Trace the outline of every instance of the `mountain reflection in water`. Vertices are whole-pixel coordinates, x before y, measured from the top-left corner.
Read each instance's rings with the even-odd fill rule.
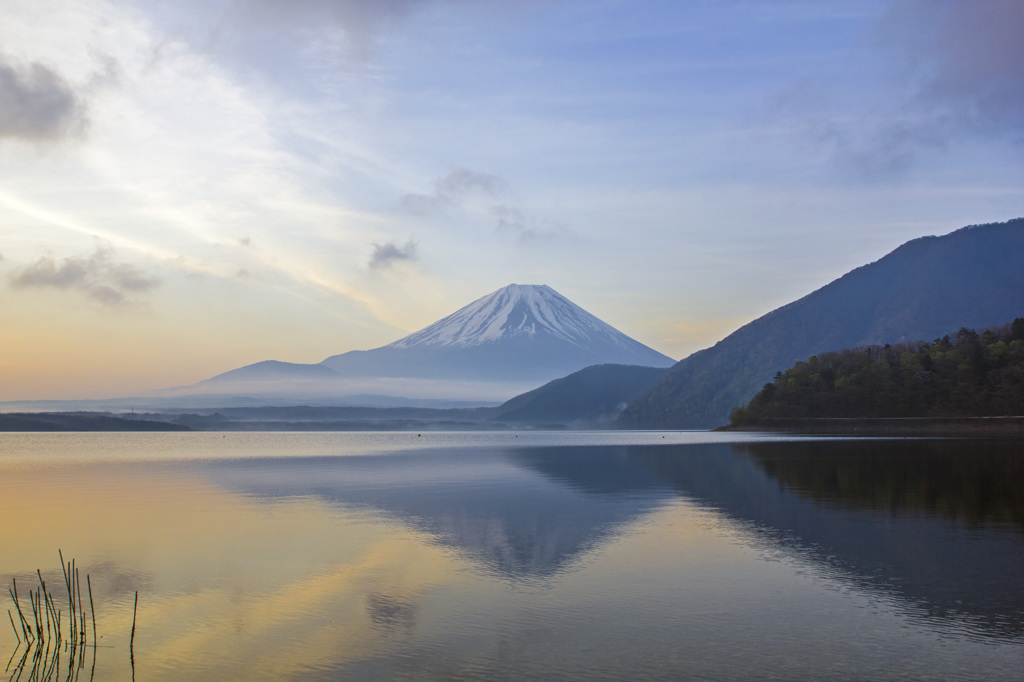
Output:
[[[1024,590],[1020,589],[1024,560],[1024,464],[1019,444],[1007,441],[858,441],[767,442],[731,445],[733,458],[701,453],[688,458],[645,457],[646,461],[685,494],[702,499],[735,519],[748,522],[769,544],[798,552],[862,588],[894,598],[937,624],[949,619],[979,636],[1019,637],[1024,630]]]
[[[618,531],[678,497],[692,499],[746,526],[769,550],[800,554],[837,579],[904,606],[908,613],[938,625],[951,624],[977,638],[1018,638],[1024,631],[1024,590],[1019,589],[1024,560],[1024,465],[1019,444],[1011,442],[961,441],[856,440],[702,444],[661,447],[583,447],[432,450],[382,456],[329,457],[207,462],[201,468],[221,486],[260,499],[313,496],[331,504],[372,510],[413,525],[509,579],[541,580],[564,571]],[[404,606],[381,602],[378,609],[384,621],[401,620]]]
[[[552,448],[433,451],[379,456],[219,462],[211,464],[217,484],[259,498],[315,496],[330,503],[384,512],[437,537],[439,541],[461,550],[509,578],[536,578],[553,574],[618,528],[677,496],[669,484],[630,457],[626,447],[591,448]]]

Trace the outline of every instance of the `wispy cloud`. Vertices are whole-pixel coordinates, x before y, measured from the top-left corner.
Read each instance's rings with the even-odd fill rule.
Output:
[[[809,135],[816,143],[828,150],[839,165],[865,177],[888,177],[899,174],[911,168],[924,151],[942,149],[948,144],[950,123],[946,116],[925,119],[899,118],[871,121],[861,129],[840,124],[832,120],[820,120],[810,125]]]
[[[260,20],[266,19],[279,20],[289,18],[296,21],[313,19],[321,23],[325,21],[333,22],[353,30],[364,30],[379,24],[401,18],[416,9],[430,3],[423,0],[302,0],[298,2],[294,0],[238,0],[235,5],[236,11],[240,11]]]
[[[293,0],[235,0],[227,16],[227,20],[236,25],[270,27],[278,31],[297,31],[303,33],[333,31],[339,32],[343,36],[350,54],[360,60],[370,59],[382,31],[400,22],[413,13],[431,4],[438,4],[439,0],[304,0],[297,2]]]
[[[391,268],[397,262],[418,260],[418,246],[414,241],[410,240],[401,246],[393,242],[373,243],[374,250],[368,264],[370,268],[379,270]]]
[[[844,89],[849,74],[821,73],[803,79],[769,99],[769,108],[779,117],[790,120],[797,135],[829,155],[840,168],[866,178],[884,179],[901,174],[919,165],[925,156],[948,149],[970,138],[1010,139],[1011,143],[1024,144],[1024,4],[1016,0],[891,0],[873,26],[872,55],[880,58],[869,89]]]
[[[496,218],[497,224],[499,230],[508,230],[520,232],[526,229],[526,219],[524,214],[520,209],[513,206],[500,205],[496,205],[491,207],[490,211],[492,216]]]
[[[37,62],[23,66],[0,54],[0,138],[17,138],[38,141],[52,141],[84,129],[87,121],[85,103],[62,76],[50,68]]]
[[[1024,4],[1017,0],[893,0],[881,27],[883,39],[904,61],[916,83],[913,95],[922,106],[943,108],[966,128],[982,132],[1011,131],[1023,142],[1019,134],[1024,123]]]
[[[522,241],[526,241],[564,236],[568,233],[564,227],[550,224],[540,226],[536,221],[529,217],[519,207],[507,205],[495,205],[490,207],[490,215],[496,219],[498,231],[515,234]]]
[[[522,241],[558,236],[565,233],[565,229],[559,226],[545,225],[530,217],[513,202],[514,198],[510,183],[502,177],[458,166],[447,174],[435,180],[433,192],[426,194],[405,194],[399,201],[400,206],[410,213],[421,217],[439,214],[478,202],[474,209],[486,210],[486,214],[495,220],[496,231],[517,236]],[[502,202],[492,204],[489,200]]]
[[[114,250],[107,246],[99,246],[92,255],[69,257],[58,261],[50,257],[43,257],[33,264],[15,272],[10,283],[15,289],[50,288],[79,292],[94,300],[107,305],[115,305],[125,302],[129,295],[143,293],[160,285],[160,280],[147,274],[136,266],[116,260]]]
[[[508,183],[500,177],[466,168],[455,168],[451,172],[435,181],[433,193],[425,194],[406,194],[399,201],[400,205],[408,211],[416,215],[428,215],[459,206],[465,199],[475,196],[497,197],[508,191]]]

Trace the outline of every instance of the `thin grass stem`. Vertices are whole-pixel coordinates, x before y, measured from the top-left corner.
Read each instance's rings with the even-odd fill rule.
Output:
[[[10,610],[8,610],[9,618],[11,623],[12,629],[16,635],[17,640],[19,645],[21,644],[21,638],[15,626],[12,615]]]
[[[91,587],[91,582],[89,574],[87,574],[87,586],[88,590],[90,607],[90,611],[93,627],[94,635],[93,639],[94,643],[98,642],[97,637],[96,630],[95,611]]]
[[[138,600],[138,593],[136,590],[135,595],[133,610],[133,622],[132,626],[130,643],[130,647],[133,648],[133,644],[136,625],[137,606]]]

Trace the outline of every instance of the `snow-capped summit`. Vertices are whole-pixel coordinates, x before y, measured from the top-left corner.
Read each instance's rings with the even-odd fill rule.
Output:
[[[368,351],[356,351],[326,358],[321,364],[345,376],[372,376],[490,381],[547,381],[595,364],[624,364],[666,367],[675,363],[672,359],[627,336],[584,310],[548,286],[512,284],[479,299],[428,327],[380,348]]]
[[[390,344],[386,348],[407,348],[438,346],[465,347],[497,342],[504,338],[521,335],[529,337],[549,335],[584,349],[596,338],[628,348],[636,342],[573,303],[547,285],[528,285],[510,284],[462,308],[454,313],[423,329]]]
[[[269,361],[241,367],[201,383],[205,390],[263,393],[308,392],[333,395],[356,388],[361,395],[380,392],[393,396],[428,398],[502,400],[592,365],[614,364],[668,367],[675,363],[672,359],[623,334],[545,285],[510,285],[489,294],[425,328],[385,346],[365,351],[353,351],[329,357],[315,366]]]

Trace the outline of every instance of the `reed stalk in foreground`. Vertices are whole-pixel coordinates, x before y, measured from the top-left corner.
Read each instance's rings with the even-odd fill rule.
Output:
[[[62,611],[57,608],[54,596],[49,590],[40,569],[36,571],[40,587],[27,591],[31,614],[22,608],[16,578],[12,578],[12,584],[8,592],[19,617],[16,623],[12,610],[8,609],[9,622],[18,642],[4,672],[11,675],[10,680],[18,682],[27,671],[29,681],[61,679],[60,669],[63,653],[68,665],[66,682],[77,682],[80,671],[85,669],[85,649],[90,646],[94,649],[90,681],[95,673],[98,639],[95,608],[90,575],[86,574],[89,610],[85,608],[86,602],[81,589],[80,571],[74,559],[66,562],[58,549],[68,602],[68,630],[66,636],[62,624]],[[138,595],[136,590],[133,608],[133,618],[130,642],[131,661],[134,676],[134,637],[136,626]],[[90,643],[87,634],[87,614],[92,621],[93,635]],[[23,643],[26,649],[12,671],[11,666]]]
[[[136,619],[138,598],[138,593],[136,590],[135,595],[133,610],[133,619],[130,642],[130,649],[133,650],[133,646],[136,623]]]
[[[8,613],[12,628],[16,636],[19,646],[21,643],[21,638],[17,631],[17,630],[14,624],[13,617],[10,610],[8,608]]]

